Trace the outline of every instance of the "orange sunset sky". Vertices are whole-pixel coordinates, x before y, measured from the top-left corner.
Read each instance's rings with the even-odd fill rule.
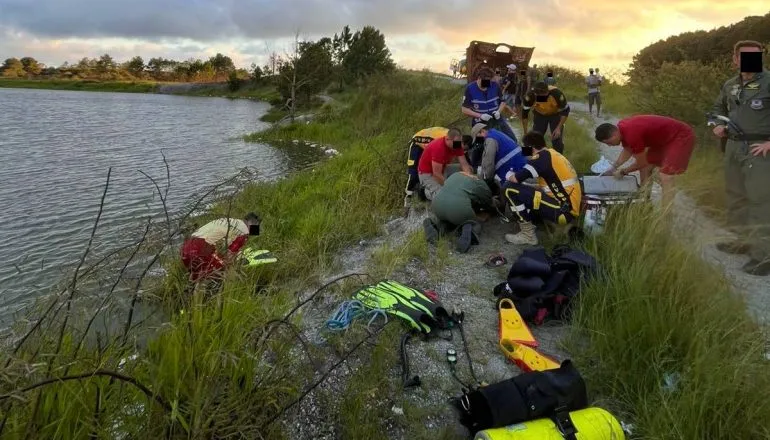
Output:
[[[770,9],[768,1],[732,0],[717,2],[698,0],[612,0],[465,1],[375,0],[347,0],[335,1],[309,0],[141,0],[123,1],[101,0],[0,0],[0,58],[32,56],[49,65],[110,53],[119,62],[135,55],[181,59],[210,56],[218,52],[231,56],[238,67],[265,63],[267,52],[287,50],[294,31],[309,39],[332,35],[348,23],[354,30],[368,24],[378,27],[386,36],[395,61],[403,67],[447,72],[451,58],[461,58],[469,41],[473,39],[536,47],[533,63],[555,63],[585,70],[590,66],[601,67],[606,75],[622,72],[638,50],[660,39],[686,31],[709,29],[736,22],[749,15],[765,15]]]

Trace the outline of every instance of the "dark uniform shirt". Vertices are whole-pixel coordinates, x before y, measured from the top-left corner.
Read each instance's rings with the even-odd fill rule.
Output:
[[[570,108],[565,96],[560,89],[553,86],[549,86],[549,93],[545,102],[537,102],[537,98],[534,92],[527,93],[524,98],[522,107],[523,113],[522,117],[527,119],[530,109],[543,116],[551,116],[557,114],[564,116],[568,116],[570,112]]]
[[[543,149],[533,155],[524,168],[515,174],[516,180],[521,183],[530,178],[537,178],[540,189],[564,203],[569,203],[572,215],[578,215],[582,198],[582,193],[577,174],[570,162],[562,155],[553,149]]]

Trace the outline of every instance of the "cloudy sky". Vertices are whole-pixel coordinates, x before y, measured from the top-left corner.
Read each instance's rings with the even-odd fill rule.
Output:
[[[731,0],[724,2],[709,2],[702,0],[499,0],[336,0],[0,0],[0,58],[32,56],[49,65],[110,53],[119,62],[137,54],[147,59],[158,56],[177,59],[204,58],[219,52],[231,56],[240,68],[255,62],[263,65],[270,50],[284,51],[295,31],[308,40],[333,34],[348,24],[354,29],[373,24],[385,34],[394,59],[401,66],[446,71],[452,57],[461,57],[469,41],[475,39],[535,47],[533,63],[551,62],[583,69],[589,66],[602,66],[607,73],[624,69],[638,50],[662,38],[690,30],[709,29],[738,21],[748,15],[765,15],[769,9],[764,1],[752,0]]]

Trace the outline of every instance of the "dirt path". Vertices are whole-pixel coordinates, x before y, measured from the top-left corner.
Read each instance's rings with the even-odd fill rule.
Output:
[[[680,191],[675,198],[677,232],[690,243],[694,243],[699,246],[699,250],[703,259],[720,268],[732,283],[737,293],[741,295],[746,299],[748,310],[760,324],[767,326],[770,322],[770,277],[761,277],[749,275],[743,272],[740,267],[748,261],[748,256],[735,256],[723,253],[716,249],[717,242],[734,238],[732,234],[719,225],[702,211],[690,197]],[[592,138],[596,126],[605,122],[616,124],[619,119],[611,115],[603,115],[599,117],[588,113],[588,106],[582,102],[570,103],[572,110],[588,119],[577,120],[589,131]],[[611,161],[616,160],[621,150],[619,147],[612,147],[596,142],[601,154]],[[659,198],[660,189],[657,183],[653,188],[653,198]]]

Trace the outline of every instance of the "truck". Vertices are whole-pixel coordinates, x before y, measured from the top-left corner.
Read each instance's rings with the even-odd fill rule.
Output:
[[[465,74],[468,82],[476,81],[476,74],[479,68],[486,65],[493,70],[498,69],[504,74],[507,70],[507,65],[514,64],[517,66],[517,70],[522,71],[527,70],[535,48],[533,47],[523,47],[515,46],[504,43],[495,43],[473,40],[466,50],[466,57],[461,64],[462,67],[461,72]]]

